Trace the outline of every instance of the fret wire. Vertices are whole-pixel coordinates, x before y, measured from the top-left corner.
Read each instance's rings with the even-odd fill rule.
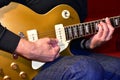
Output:
[[[93,26],[92,23],[93,22],[89,23],[89,25],[91,29],[91,34],[93,34],[94,30],[92,26]]]
[[[66,40],[69,40],[68,28],[66,26],[65,30]]]
[[[115,25],[118,26],[119,25],[118,20],[118,18],[115,18]]]
[[[79,23],[77,26],[78,37],[80,37],[80,27],[79,29],[80,25]]]
[[[73,26],[72,24],[70,27],[70,35],[71,35],[70,39],[73,39],[74,37]]]
[[[77,33],[78,37],[80,37],[79,32],[79,25],[78,24],[76,25]]]
[[[71,27],[68,28],[69,39],[72,39],[73,38],[72,31]]]
[[[83,24],[86,26],[84,26],[85,28],[85,32],[86,34],[90,34],[90,29],[88,25],[87,24]]]
[[[78,37],[80,37],[80,31],[81,33],[80,28],[80,24],[78,24],[76,25],[77,33]]]
[[[78,26],[79,36],[79,37],[83,36],[83,26],[81,24]]]
[[[69,28],[71,27],[67,27],[67,33],[68,37],[67,35],[68,41],[70,36],[69,33]]]
[[[95,33],[99,32],[98,31],[98,23],[100,22],[97,21],[95,22],[94,23]]]
[[[92,29],[92,33],[96,32],[95,31],[94,23],[92,21],[91,25]]]
[[[111,23],[113,27],[116,27],[115,21],[114,20],[116,19],[112,18],[111,19]]]
[[[93,32],[94,34],[96,31],[96,29],[95,24],[97,23],[93,22],[91,23]]]
[[[83,35],[82,36],[86,35],[85,34],[85,28],[83,24],[81,26],[83,27],[81,28],[83,32]]]
[[[74,39],[76,34],[74,28],[75,30],[75,25],[73,25],[72,28],[71,26],[72,32],[73,37]]]
[[[120,16],[116,17],[118,18],[118,26],[116,27],[120,27]]]
[[[96,33],[95,32],[94,22],[92,22],[91,25],[92,30],[92,34]]]
[[[115,18],[113,18],[114,27],[116,27]]]
[[[76,24],[73,28],[73,31],[74,35],[73,33],[74,37],[74,38],[78,37],[77,29],[77,25]]]
[[[86,35],[85,29],[85,25],[83,24],[82,25],[83,27],[82,28],[83,32],[83,36]]]
[[[110,18],[110,23],[111,21],[112,26],[114,26],[113,19],[114,18]]]
[[[120,16],[116,16],[118,17],[113,17],[112,19],[113,21],[112,20],[113,24],[113,27],[120,27]]]
[[[75,25],[73,25],[72,28],[72,34],[74,40],[76,34],[75,31]]]
[[[89,23],[85,25],[88,25],[89,30],[89,34],[92,34],[92,29],[90,23]]]
[[[84,25],[84,36],[88,34],[89,32],[88,27],[85,23]]]

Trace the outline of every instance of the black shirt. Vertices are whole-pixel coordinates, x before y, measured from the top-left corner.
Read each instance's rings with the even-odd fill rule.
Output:
[[[6,5],[7,5],[11,2],[17,2],[29,7],[30,8],[34,11],[38,13],[43,14],[47,12],[54,7],[60,4],[67,4],[74,8],[77,12],[82,23],[87,15],[87,0],[0,0],[0,8]],[[6,29],[1,25],[0,26],[0,49],[13,53],[16,48],[19,42],[20,38],[19,36]]]

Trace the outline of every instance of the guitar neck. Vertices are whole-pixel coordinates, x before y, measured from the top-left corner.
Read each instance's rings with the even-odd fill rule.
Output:
[[[65,26],[65,30],[66,40],[76,39],[77,38],[84,37],[90,35],[92,35],[98,32],[98,28],[97,24],[101,23],[99,22],[101,21],[105,22],[105,19],[99,19],[101,20],[97,20],[83,23],[76,24],[67,26]],[[110,17],[110,20],[113,27],[116,28],[120,27],[120,16],[116,16],[114,17]]]

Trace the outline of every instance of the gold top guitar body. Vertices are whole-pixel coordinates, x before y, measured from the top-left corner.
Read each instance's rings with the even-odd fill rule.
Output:
[[[38,14],[33,11],[30,9],[20,4],[16,3],[11,3],[11,4],[1,9],[0,10],[0,21],[2,25],[16,34],[23,33],[21,34],[25,37],[24,38],[28,39],[28,35],[27,32],[31,30],[35,30],[37,33],[37,38],[48,37],[58,38],[56,36],[57,34],[55,28],[55,26],[59,24],[63,24],[64,26],[72,24],[79,23],[80,21],[78,16],[74,9],[69,6],[62,4],[57,6],[45,14]],[[32,69],[31,65],[31,61],[28,60],[24,58],[20,57],[16,60],[14,60],[10,54],[6,52],[1,50],[0,53],[0,80],[2,80],[4,78],[14,80],[23,80],[24,77],[24,80],[30,80],[37,74],[38,70],[36,70]],[[69,50],[70,49],[65,49],[68,47],[65,47],[65,48],[61,50],[61,54],[65,55],[69,55]],[[64,41],[62,45],[64,46],[68,46],[68,43],[66,39],[64,39]],[[15,68],[17,65],[17,69],[13,69],[11,65],[11,64],[15,65]],[[21,74],[23,74],[22,77],[21,78]],[[26,75],[27,73],[27,77],[25,76]],[[68,54],[66,54],[67,52]],[[24,73],[25,71],[25,75]],[[59,38],[59,35],[58,36]],[[67,45],[66,44],[67,42]],[[13,64],[14,63],[16,64]]]

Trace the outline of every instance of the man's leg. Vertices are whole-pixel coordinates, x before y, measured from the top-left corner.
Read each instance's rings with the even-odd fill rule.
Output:
[[[67,57],[63,57],[59,58],[52,62],[47,63],[43,66],[41,71],[38,74],[33,80],[103,80],[103,75],[104,71],[100,64],[99,64],[93,59],[89,57],[85,56],[65,56]]]
[[[104,79],[107,80],[120,80],[120,58],[117,58],[105,55],[101,54],[93,54],[89,56],[93,58],[97,60],[96,61],[100,63],[104,69],[105,70]]]
[[[82,56],[80,55],[84,56],[88,56],[94,59],[96,60],[94,61],[96,61],[100,64],[101,64],[104,69],[105,73],[104,74],[104,79],[107,80],[120,80],[120,58],[113,57],[102,54],[97,53],[93,53],[93,52],[81,49],[82,50],[78,49],[80,50],[76,49],[73,49],[72,52],[72,54],[77,55],[78,55]]]

